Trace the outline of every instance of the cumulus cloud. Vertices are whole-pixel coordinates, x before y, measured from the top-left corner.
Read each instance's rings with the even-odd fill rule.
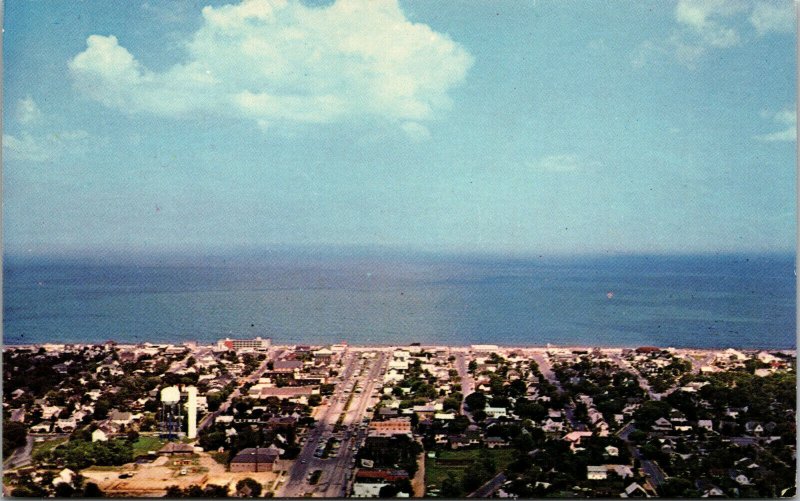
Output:
[[[777,33],[792,33],[796,27],[796,15],[794,3],[788,1],[780,2],[770,2],[762,1],[756,5],[749,19],[759,35],[763,35],[774,32]]]
[[[33,162],[47,162],[56,160],[65,154],[80,152],[86,149],[89,134],[83,130],[68,130],[54,131],[48,125],[51,117],[45,117],[32,97],[28,96],[19,100],[15,112],[16,123],[13,132],[2,133],[2,145],[4,157],[9,160],[19,160]]]
[[[19,100],[16,112],[16,117],[19,122],[23,124],[28,124],[36,121],[40,118],[42,114],[36,102],[29,96]]]
[[[678,0],[674,12],[676,26],[667,37],[661,40],[645,40],[633,53],[632,62],[634,66],[640,67],[651,61],[665,57],[671,57],[687,67],[693,68],[703,60],[711,51],[727,49],[741,45],[747,41],[771,32],[793,32],[794,6],[790,0],[771,2],[748,3],[738,0]],[[747,34],[745,16],[749,14],[750,23],[754,29]]]
[[[782,127],[780,130],[765,134],[755,136],[755,139],[767,142],[783,142],[796,141],[797,137],[797,117],[795,109],[787,108],[776,113],[766,112],[762,112],[762,117],[770,119]]]
[[[18,134],[2,134],[4,156],[9,160],[17,160],[35,162],[48,162],[56,160],[66,153],[84,150],[90,134],[82,130],[75,130],[41,135],[35,135],[25,131]]]
[[[698,38],[700,43],[711,47],[724,48],[735,46],[740,42],[739,32],[726,24],[726,19],[746,9],[745,5],[733,0],[678,0],[675,11],[675,17],[677,22],[689,28]]]
[[[377,117],[399,125],[414,138],[424,135],[422,122],[433,120],[438,112],[452,106],[448,91],[463,82],[474,58],[445,34],[435,32],[427,25],[409,22],[395,0],[340,0],[326,7],[307,7],[298,2],[278,0],[246,0],[241,3],[202,9],[203,23],[186,43],[187,60],[159,73],[144,67],[114,36],[92,35],[87,40],[87,48],[68,63],[76,87],[105,106],[133,113],[148,113],[170,117],[188,116],[197,112],[249,119],[264,129],[283,123],[316,124]]]

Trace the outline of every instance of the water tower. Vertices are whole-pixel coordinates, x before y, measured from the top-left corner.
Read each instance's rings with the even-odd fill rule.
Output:
[[[161,422],[160,424],[162,437],[171,440],[178,437],[181,432],[182,418],[180,406],[180,389],[176,386],[165,387],[161,391]]]

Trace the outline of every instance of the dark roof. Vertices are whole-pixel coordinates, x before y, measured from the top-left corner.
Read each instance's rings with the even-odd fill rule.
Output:
[[[390,482],[394,482],[400,480],[409,478],[408,473],[404,470],[371,470],[359,469],[356,474],[356,479],[378,479]]]
[[[170,442],[163,447],[158,451],[161,453],[168,453],[172,454],[177,453],[194,453],[194,447],[189,444],[178,443],[174,442]]]
[[[278,452],[272,449],[262,448],[246,448],[239,452],[231,461],[231,463],[257,463],[255,462],[264,463],[273,462],[277,460],[279,456]]]
[[[274,362],[273,369],[293,369],[302,368],[303,362],[299,360],[279,360]]]

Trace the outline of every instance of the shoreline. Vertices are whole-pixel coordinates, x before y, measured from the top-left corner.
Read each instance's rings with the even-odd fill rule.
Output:
[[[787,348],[765,347],[749,347],[745,348],[733,346],[707,347],[679,346],[662,346],[645,344],[620,346],[616,345],[559,345],[551,343],[545,344],[510,345],[495,344],[400,344],[392,343],[384,344],[372,343],[368,344],[326,343],[309,344],[305,343],[294,343],[292,344],[272,344],[270,349],[289,349],[299,346],[321,347],[342,345],[349,349],[360,351],[365,350],[381,350],[414,348],[427,349],[447,349],[477,351],[486,351],[494,348],[502,350],[550,350],[591,351],[595,350],[608,351],[635,350],[639,348],[657,348],[663,350],[676,350],[700,352],[716,352],[730,349],[743,352],[755,352],[766,351],[796,354],[797,347]],[[191,349],[216,347],[216,343],[202,343],[190,341],[176,342],[147,342],[131,343],[112,340],[107,340],[102,342],[90,343],[75,343],[55,341],[50,342],[18,344],[10,343],[3,343],[3,349],[12,348],[39,348],[47,346],[57,346],[86,347],[106,345],[110,342],[119,347],[160,346],[184,346]]]

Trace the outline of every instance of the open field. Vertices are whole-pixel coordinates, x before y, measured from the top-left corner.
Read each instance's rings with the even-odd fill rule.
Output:
[[[176,464],[177,458],[160,457],[151,463],[141,464],[132,463],[117,467],[89,468],[81,472],[86,479],[97,483],[101,490],[111,496],[162,496],[168,487],[174,485],[184,489],[194,484],[203,487],[209,484],[226,485],[233,489],[238,481],[249,477],[258,480],[264,489],[268,489],[278,478],[278,472],[240,473],[228,472],[225,467],[217,462],[209,454],[204,453],[193,456],[190,465]],[[130,478],[120,478],[120,475],[130,475]],[[180,473],[185,468],[186,474]]]
[[[142,455],[146,455],[150,451],[158,451],[167,442],[154,436],[140,436],[133,444],[133,452],[134,458]]]
[[[61,437],[50,440],[48,440],[41,442],[35,442],[32,451],[32,456],[37,457],[42,454],[49,452],[58,446],[68,441],[68,437]]]
[[[466,450],[441,451],[437,453],[437,458],[425,458],[425,485],[434,488],[440,488],[442,483],[451,473],[459,485],[466,469],[483,457],[487,456],[495,462],[495,472],[502,471],[512,461],[514,451],[510,449],[472,449]],[[448,465],[443,463],[450,461],[465,463]]]

